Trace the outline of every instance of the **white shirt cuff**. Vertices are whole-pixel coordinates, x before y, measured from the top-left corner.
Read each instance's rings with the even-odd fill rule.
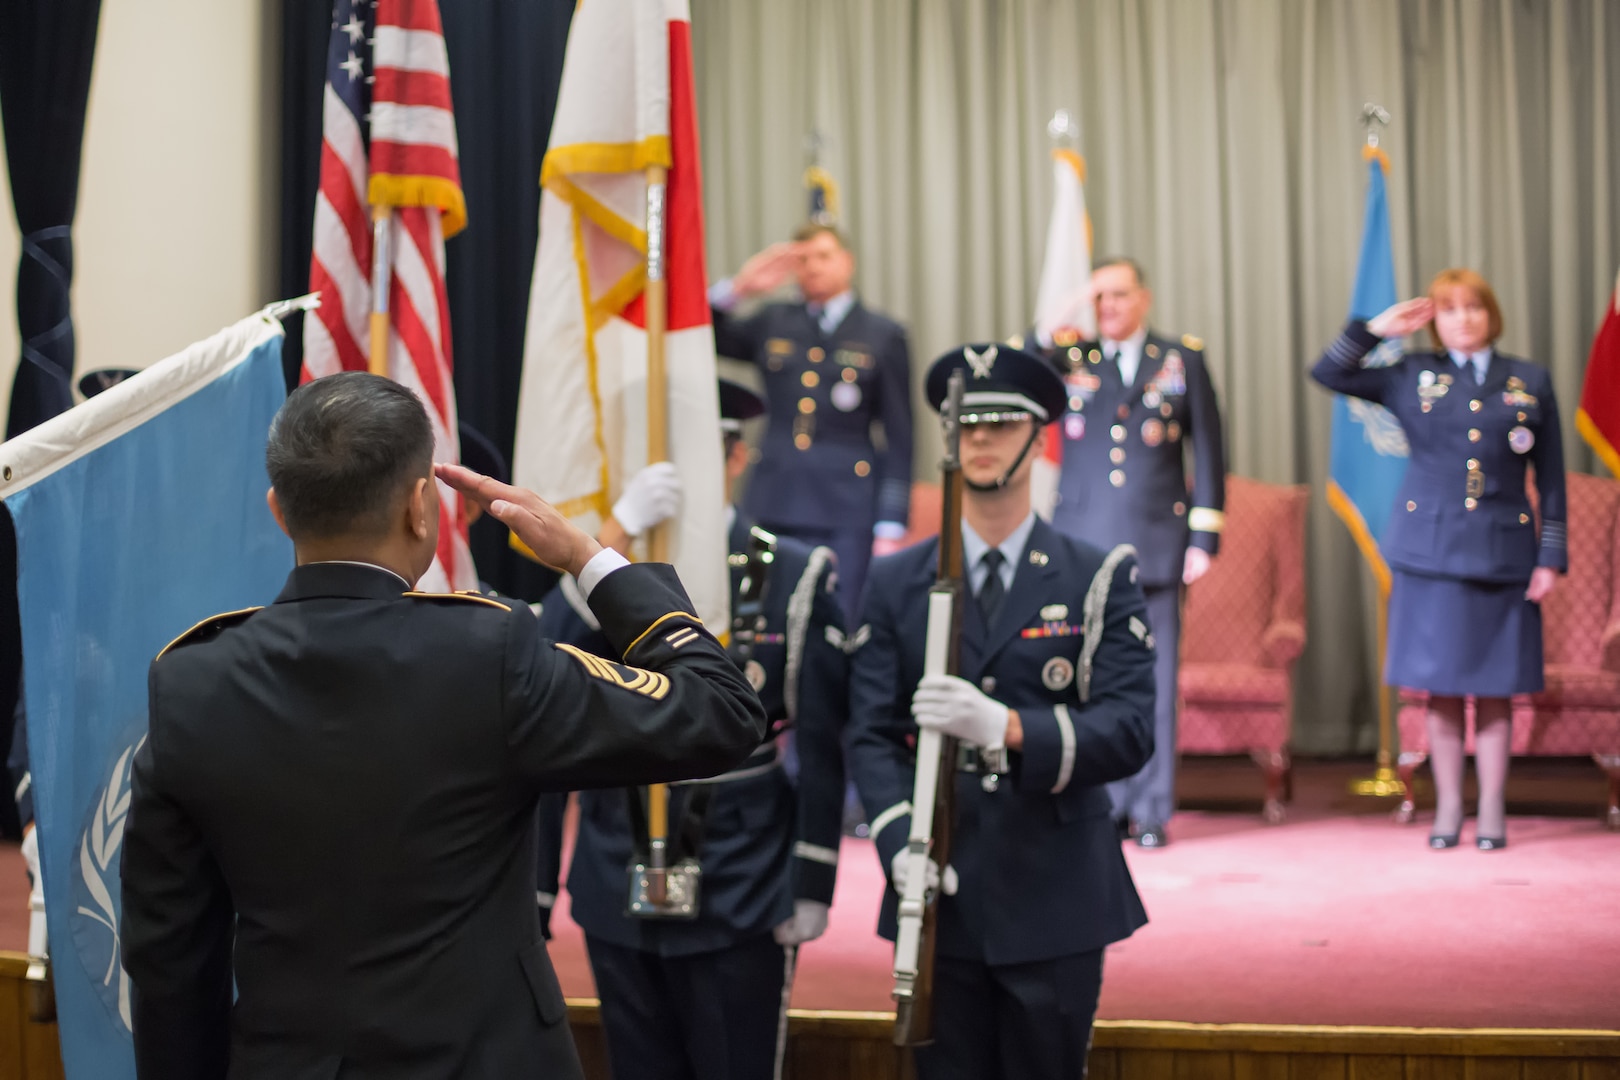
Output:
[[[879,521],[874,524],[873,532],[874,538],[886,540],[898,540],[905,537],[907,530],[906,526],[897,522],[889,521]]]
[[[604,548],[590,559],[576,578],[581,594],[588,600],[595,587],[610,573],[630,564],[629,560],[612,548]]]
[[[724,278],[713,283],[709,288],[707,294],[708,301],[711,306],[722,311],[729,311],[736,304],[739,299],[732,284],[732,278]]]

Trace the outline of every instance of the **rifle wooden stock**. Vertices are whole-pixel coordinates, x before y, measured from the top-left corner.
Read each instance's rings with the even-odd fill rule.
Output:
[[[897,1046],[921,1046],[933,1041],[933,990],[938,909],[951,848],[958,741],[931,729],[918,732],[911,826],[907,847],[907,882],[900,904],[894,968],[896,1012],[894,1041]],[[963,484],[960,469],[960,402],[964,384],[960,371],[952,375],[941,413],[945,428],[946,455],[942,467],[942,509],[937,579],[930,591],[923,674],[958,674],[964,599],[967,595],[961,535]],[[930,859],[939,867],[940,885],[930,892],[925,885]]]

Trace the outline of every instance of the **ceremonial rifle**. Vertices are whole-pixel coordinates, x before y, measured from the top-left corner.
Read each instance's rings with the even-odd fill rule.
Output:
[[[893,973],[896,1008],[895,1045],[922,1046],[933,1041],[933,982],[939,899],[950,854],[958,748],[958,740],[925,728],[917,736],[911,823],[906,852],[907,879],[900,901]],[[946,449],[942,469],[942,510],[936,581],[930,590],[926,631],[924,674],[958,674],[964,598],[967,594],[961,536],[963,486],[960,452],[960,420],[964,378],[959,369],[951,374],[941,412]],[[939,866],[940,886],[931,890],[926,886],[929,860]]]

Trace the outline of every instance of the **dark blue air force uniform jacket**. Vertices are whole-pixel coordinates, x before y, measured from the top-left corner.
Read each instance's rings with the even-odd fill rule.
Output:
[[[1447,353],[1414,352],[1387,366],[1362,366],[1382,341],[1357,320],[1331,345],[1313,367],[1313,378],[1333,391],[1381,404],[1397,418],[1410,446],[1410,462],[1380,548],[1391,567],[1416,574],[1482,582],[1507,583],[1527,581],[1537,565],[1567,571],[1567,511],[1560,425],[1550,375],[1540,365],[1495,353],[1481,385],[1475,385],[1472,370],[1460,369]],[[1539,538],[1526,490],[1526,464],[1534,464],[1542,524]]]
[[[1059,423],[1063,451],[1059,495],[1052,519],[1060,531],[1105,549],[1127,542],[1137,548],[1143,585],[1157,588],[1180,583],[1188,544],[1216,554],[1224,521],[1225,464],[1221,418],[1216,394],[1198,339],[1170,340],[1148,333],[1132,386],[1123,386],[1116,365],[1107,361],[1101,343],[1083,342],[1048,353],[1066,382],[1069,406]],[[1194,454],[1193,485],[1189,493],[1184,453],[1189,442]]]
[[[1037,520],[993,628],[982,625],[976,604],[968,600],[961,651],[961,675],[1019,713],[1025,741],[996,792],[984,792],[978,775],[958,774],[955,830],[950,861],[960,875],[959,892],[940,901],[939,955],[999,965],[1045,960],[1100,948],[1130,934],[1147,920],[1122,855],[1104,784],[1138,772],[1154,750],[1153,644],[1135,558],[1126,549],[1108,555]],[[860,629],[852,640],[850,741],[852,766],[863,803],[873,815],[874,841],[885,872],[907,841],[915,768],[911,698],[923,673],[928,589],[935,579],[938,541],[931,539],[874,562]],[[894,937],[897,897],[891,886],[885,893],[878,932]]]
[[[801,303],[771,303],[745,319],[714,310],[715,341],[720,354],[754,363],[762,373],[769,418],[758,463],[748,482],[746,510],[769,528],[860,531],[869,539],[875,521],[907,522],[912,474],[913,427],[909,350],[903,327],[857,301],[831,334],[825,333]],[[882,423],[885,447],[880,450],[873,438],[873,423]]]
[[[760,697],[775,732],[792,724],[800,766],[797,786],[790,783],[776,757],[776,744],[767,741],[754,757],[714,783],[702,845],[697,855],[702,871],[700,914],[693,920],[646,919],[626,915],[632,837],[625,792],[621,789],[581,791],[579,829],[568,879],[572,917],[592,938],[673,958],[718,950],[767,931],[792,915],[794,898],[831,903],[841,834],[844,776],[840,739],[847,706],[847,657],[831,552],[779,537],[764,599],[766,627],[744,671]],[[543,604],[539,632],[593,651],[609,647],[559,588]],[[554,865],[561,841],[559,816],[542,834],[540,865]],[[670,821],[675,827],[696,785],[673,786]],[[739,518],[729,539],[735,553],[748,550],[748,524]],[[732,583],[734,603],[742,571],[733,566]],[[555,882],[541,881],[539,890],[555,892]]]

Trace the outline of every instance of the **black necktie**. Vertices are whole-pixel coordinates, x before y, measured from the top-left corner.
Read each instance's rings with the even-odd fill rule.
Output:
[[[806,311],[810,319],[817,329],[825,332],[825,328],[823,325],[823,317],[825,310],[824,305],[818,302],[811,302],[806,304]]]
[[[1005,562],[1003,554],[998,548],[991,548],[981,558],[981,564],[987,571],[985,579],[978,590],[977,601],[984,624],[986,628],[993,626],[997,612],[1005,596],[1006,589],[999,571],[1000,566]]]

